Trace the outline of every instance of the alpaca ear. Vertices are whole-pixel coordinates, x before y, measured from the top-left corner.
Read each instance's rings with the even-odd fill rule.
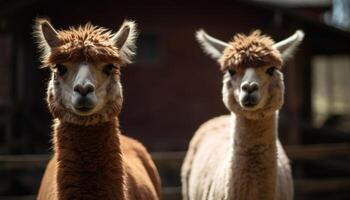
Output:
[[[47,19],[38,19],[35,21],[34,30],[34,34],[37,39],[38,45],[39,43],[39,48],[43,48],[45,50],[43,51],[48,51],[50,49],[60,46],[60,42],[57,31],[55,29],[50,23]]]
[[[293,35],[273,45],[274,48],[278,50],[281,54],[283,59],[287,59],[293,56],[297,48],[300,44],[302,41],[304,37],[304,32],[301,30],[297,30]]]
[[[113,35],[111,39],[115,46],[118,48],[120,55],[124,62],[129,63],[131,63],[131,60],[135,54],[135,48],[136,48],[135,44],[137,36],[136,23],[132,21],[129,21],[125,20],[122,25],[118,32]]]
[[[202,29],[196,32],[196,36],[197,40],[200,44],[205,53],[206,53],[211,57],[216,60],[218,60],[222,55],[224,50],[228,45],[228,43],[224,42],[213,37],[209,35],[203,30]]]

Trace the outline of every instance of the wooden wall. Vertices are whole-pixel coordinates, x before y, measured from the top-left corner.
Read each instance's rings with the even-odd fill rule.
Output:
[[[21,8],[7,16],[8,22],[8,29],[13,33],[15,40],[15,51],[19,59],[13,61],[12,65],[16,70],[14,85],[15,93],[14,97],[17,103],[17,119],[21,120],[22,125],[15,129],[22,138],[48,147],[50,128],[50,116],[47,111],[45,103],[45,85],[50,73],[46,70],[38,70],[38,55],[30,33],[33,20],[39,16],[48,16],[57,28],[66,28],[71,25],[83,24],[88,21],[116,30],[125,18],[136,20],[141,32],[140,47],[143,43],[150,42],[152,47],[143,46],[141,53],[147,53],[147,48],[157,52],[152,55],[151,61],[143,60],[142,55],[139,61],[125,68],[122,75],[125,98],[125,102],[121,117],[122,129],[129,135],[142,140],[151,150],[172,150],[185,149],[188,142],[199,125],[212,117],[228,113],[221,100],[221,74],[217,63],[213,61],[202,52],[194,37],[195,31],[202,27],[211,34],[226,41],[230,40],[235,33],[240,32],[248,33],[255,29],[260,29],[278,40],[286,37],[293,33],[297,28],[306,28],[302,20],[285,15],[278,11],[232,1],[219,1],[214,4],[200,1],[191,2],[177,1],[170,2],[156,1],[140,2],[136,1],[120,2],[100,0],[98,4],[89,1],[83,3],[74,1],[66,4],[62,4],[58,2],[38,2]],[[296,144],[300,142],[299,134],[303,123],[308,121],[310,109],[310,92],[309,69],[310,49],[307,41],[297,55],[300,59],[290,61],[285,69],[287,89],[286,101],[281,118],[282,123],[281,132],[282,139],[285,143]],[[45,151],[40,145],[34,148],[31,144],[32,151]],[[21,146],[26,147],[24,142]]]

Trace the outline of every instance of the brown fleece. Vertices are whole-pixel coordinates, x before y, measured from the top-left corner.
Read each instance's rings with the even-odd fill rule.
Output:
[[[159,176],[155,166],[150,156],[144,146],[140,143],[130,138],[123,135],[120,135],[122,153],[123,155],[123,162],[127,177],[128,199],[133,200],[145,200],[158,199],[160,196],[161,185]],[[148,187],[152,185],[154,187]]]
[[[159,199],[160,191],[160,180],[155,166],[143,145],[136,141],[120,134],[117,121],[113,122],[107,122],[95,125],[85,126],[63,122],[63,124],[57,120],[54,126],[54,141],[55,155],[49,164],[44,176],[41,186],[38,198],[44,200],[50,199],[67,200],[73,199],[80,200],[100,199],[107,200],[144,200]]]
[[[78,199],[125,199],[125,186],[123,177],[124,175],[121,154],[119,134],[117,130],[116,123],[110,122],[90,126],[84,126],[67,123],[55,123],[54,143],[57,156],[58,167],[57,174],[57,179],[59,196],[59,200]]]

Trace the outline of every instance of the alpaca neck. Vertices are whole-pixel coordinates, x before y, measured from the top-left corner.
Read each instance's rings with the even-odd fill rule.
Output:
[[[63,122],[57,122],[55,125],[55,131],[54,136],[55,148],[58,164],[57,178],[58,192],[58,199],[63,200],[74,199],[78,200],[87,199],[125,199],[122,161],[119,137],[119,125],[117,121],[113,121],[89,126],[84,126]]]
[[[229,192],[234,195],[231,199],[269,200],[273,200],[275,196],[277,173],[277,152],[276,148],[277,130],[277,118],[275,113],[274,115],[263,118],[264,119],[254,120],[248,119],[242,116],[236,116],[236,120],[234,124],[233,145],[234,148],[233,155],[231,162],[231,179],[230,183],[233,184],[229,187],[234,191]]]

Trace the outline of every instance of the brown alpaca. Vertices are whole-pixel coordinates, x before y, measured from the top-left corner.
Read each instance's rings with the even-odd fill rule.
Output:
[[[184,200],[194,200],[198,199],[215,200],[222,199],[229,200],[293,200],[293,184],[289,161],[277,137],[278,119],[278,110],[283,104],[284,87],[282,69],[283,61],[293,53],[302,40],[304,35],[302,31],[298,31],[290,37],[276,44],[269,36],[261,35],[260,31],[256,31],[249,35],[237,34],[231,43],[226,43],[210,36],[203,31],[198,31],[197,38],[204,50],[213,58],[218,61],[224,74],[222,91],[224,104],[231,113],[231,116],[223,116],[212,119],[202,125],[197,131],[190,144],[182,169],[182,191]]]
[[[53,136],[54,154],[46,169],[40,188],[38,196],[38,200],[98,200],[155,200],[160,198],[160,179],[155,166],[149,154],[142,144],[121,134],[119,126],[118,116],[121,110],[123,98],[120,80],[120,68],[131,61],[134,51],[134,44],[136,36],[135,23],[126,20],[117,33],[112,33],[106,29],[89,24],[68,30],[56,31],[46,19],[38,19],[35,24],[35,34],[42,52],[42,67],[48,67],[52,71],[51,79],[48,84],[47,99],[49,109],[55,119],[53,127],[54,131]]]

